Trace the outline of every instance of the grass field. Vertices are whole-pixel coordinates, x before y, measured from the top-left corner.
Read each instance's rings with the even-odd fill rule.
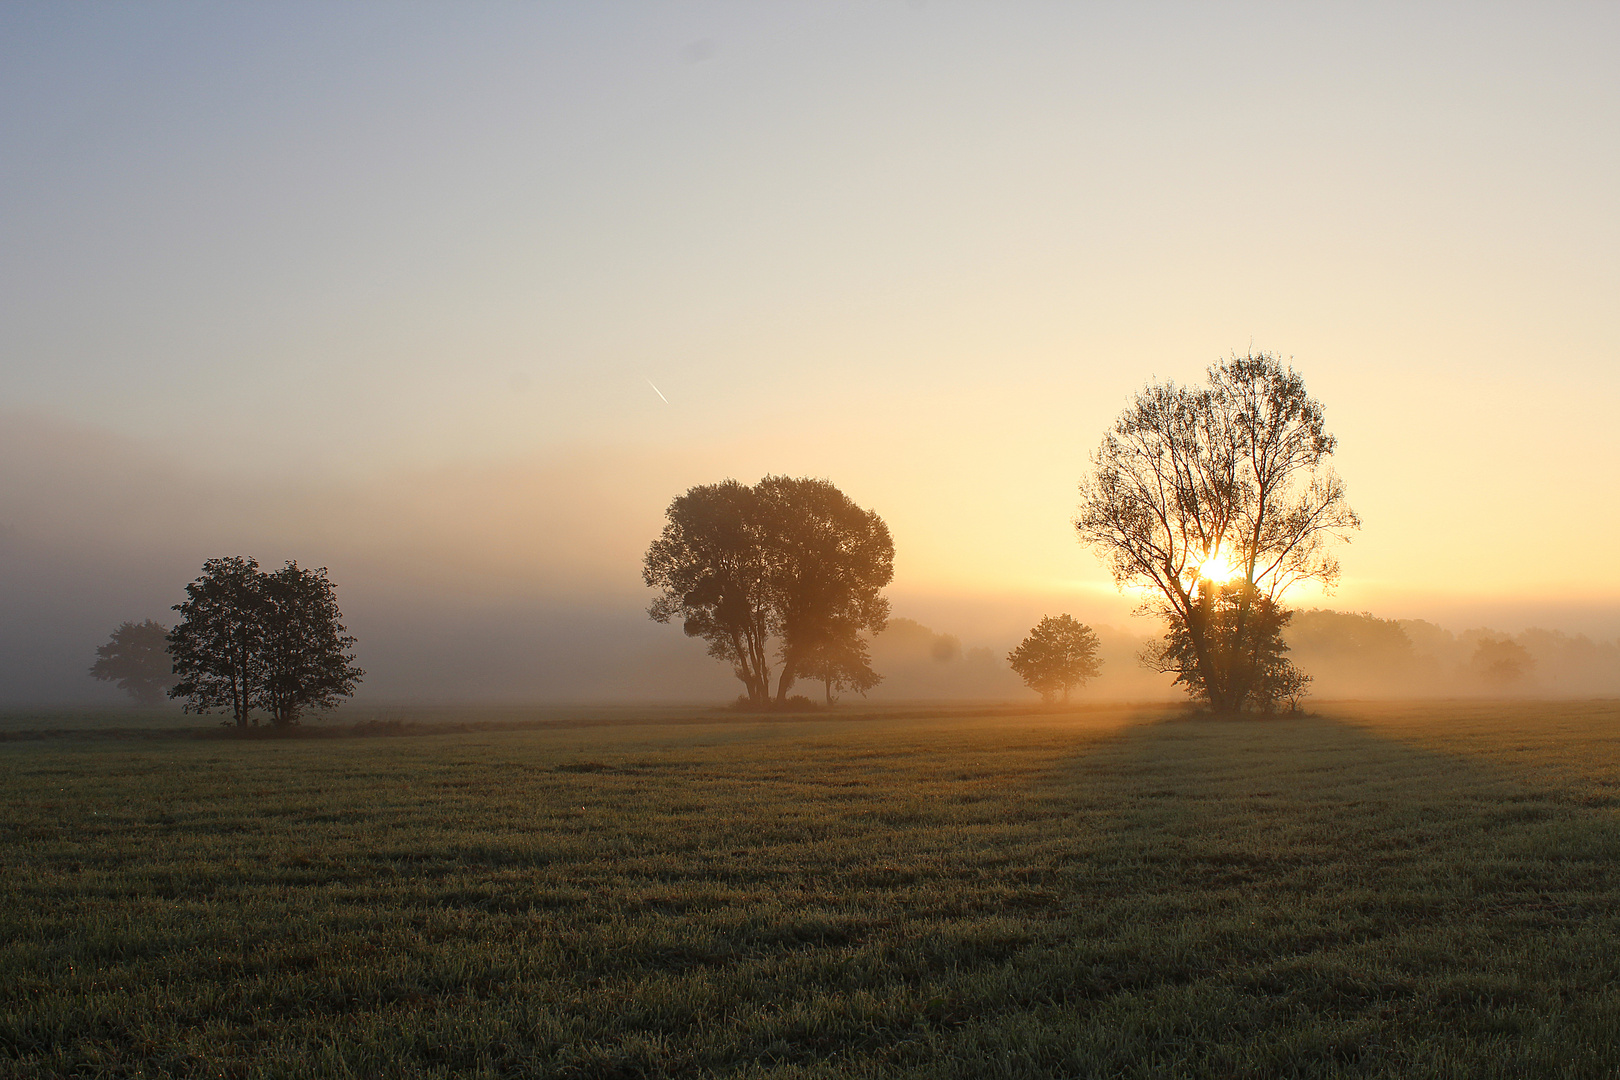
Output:
[[[1613,1076],[1620,1072],[1620,704],[1613,702],[1319,706],[1317,718],[1231,721],[1113,708],[758,720],[690,716],[393,738],[252,741],[79,737],[0,741],[0,1075],[445,1075],[594,1077]]]

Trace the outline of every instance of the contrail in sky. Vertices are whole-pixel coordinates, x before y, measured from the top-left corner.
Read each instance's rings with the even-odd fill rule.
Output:
[[[648,378],[646,380],[650,386],[666,404],[669,404],[668,400],[651,380]]]

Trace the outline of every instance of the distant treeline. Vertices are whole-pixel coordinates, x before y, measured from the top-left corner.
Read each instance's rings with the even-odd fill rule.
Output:
[[[1482,627],[1457,634],[1428,621],[1382,619],[1370,614],[1311,609],[1295,612],[1284,634],[1297,667],[1315,676],[1318,696],[1413,696],[1497,694],[1604,695],[1620,692],[1620,643],[1533,627],[1515,635]]]
[[[1485,628],[1455,633],[1428,621],[1387,619],[1368,614],[1309,608],[1294,612],[1284,634],[1297,668],[1314,677],[1313,692],[1316,697],[1495,696],[1505,695],[1598,696],[1620,694],[1620,643],[1544,629],[1531,629],[1515,635]],[[872,663],[886,674],[885,682],[870,695],[873,699],[1017,699],[1029,694],[1005,662],[1003,649],[965,647],[955,635],[935,631],[911,619],[896,616],[871,642]],[[1164,675],[1141,667],[1136,657],[1155,638],[1151,631],[1098,626],[1103,672],[1081,695],[1082,700],[1142,700],[1181,696]]]

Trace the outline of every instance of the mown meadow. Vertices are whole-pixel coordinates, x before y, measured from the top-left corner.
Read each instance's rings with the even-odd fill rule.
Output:
[[[236,740],[165,733],[19,738],[13,721],[0,744],[0,1076],[150,1076],[983,1077],[1134,1076],[1591,1077],[1620,1074],[1620,702],[1322,704],[1311,718],[1225,721],[1154,709],[852,711],[777,720],[672,712],[380,738]]]

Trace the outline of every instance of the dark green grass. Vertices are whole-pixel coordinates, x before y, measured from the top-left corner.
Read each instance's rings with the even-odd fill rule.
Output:
[[[599,726],[387,739],[255,742],[59,740],[0,743],[0,1075],[965,1076],[1608,1076],[1620,1071],[1620,742],[1620,707],[1602,704],[1347,708],[1323,718],[1267,722],[1170,719],[1100,709],[1069,714]]]

